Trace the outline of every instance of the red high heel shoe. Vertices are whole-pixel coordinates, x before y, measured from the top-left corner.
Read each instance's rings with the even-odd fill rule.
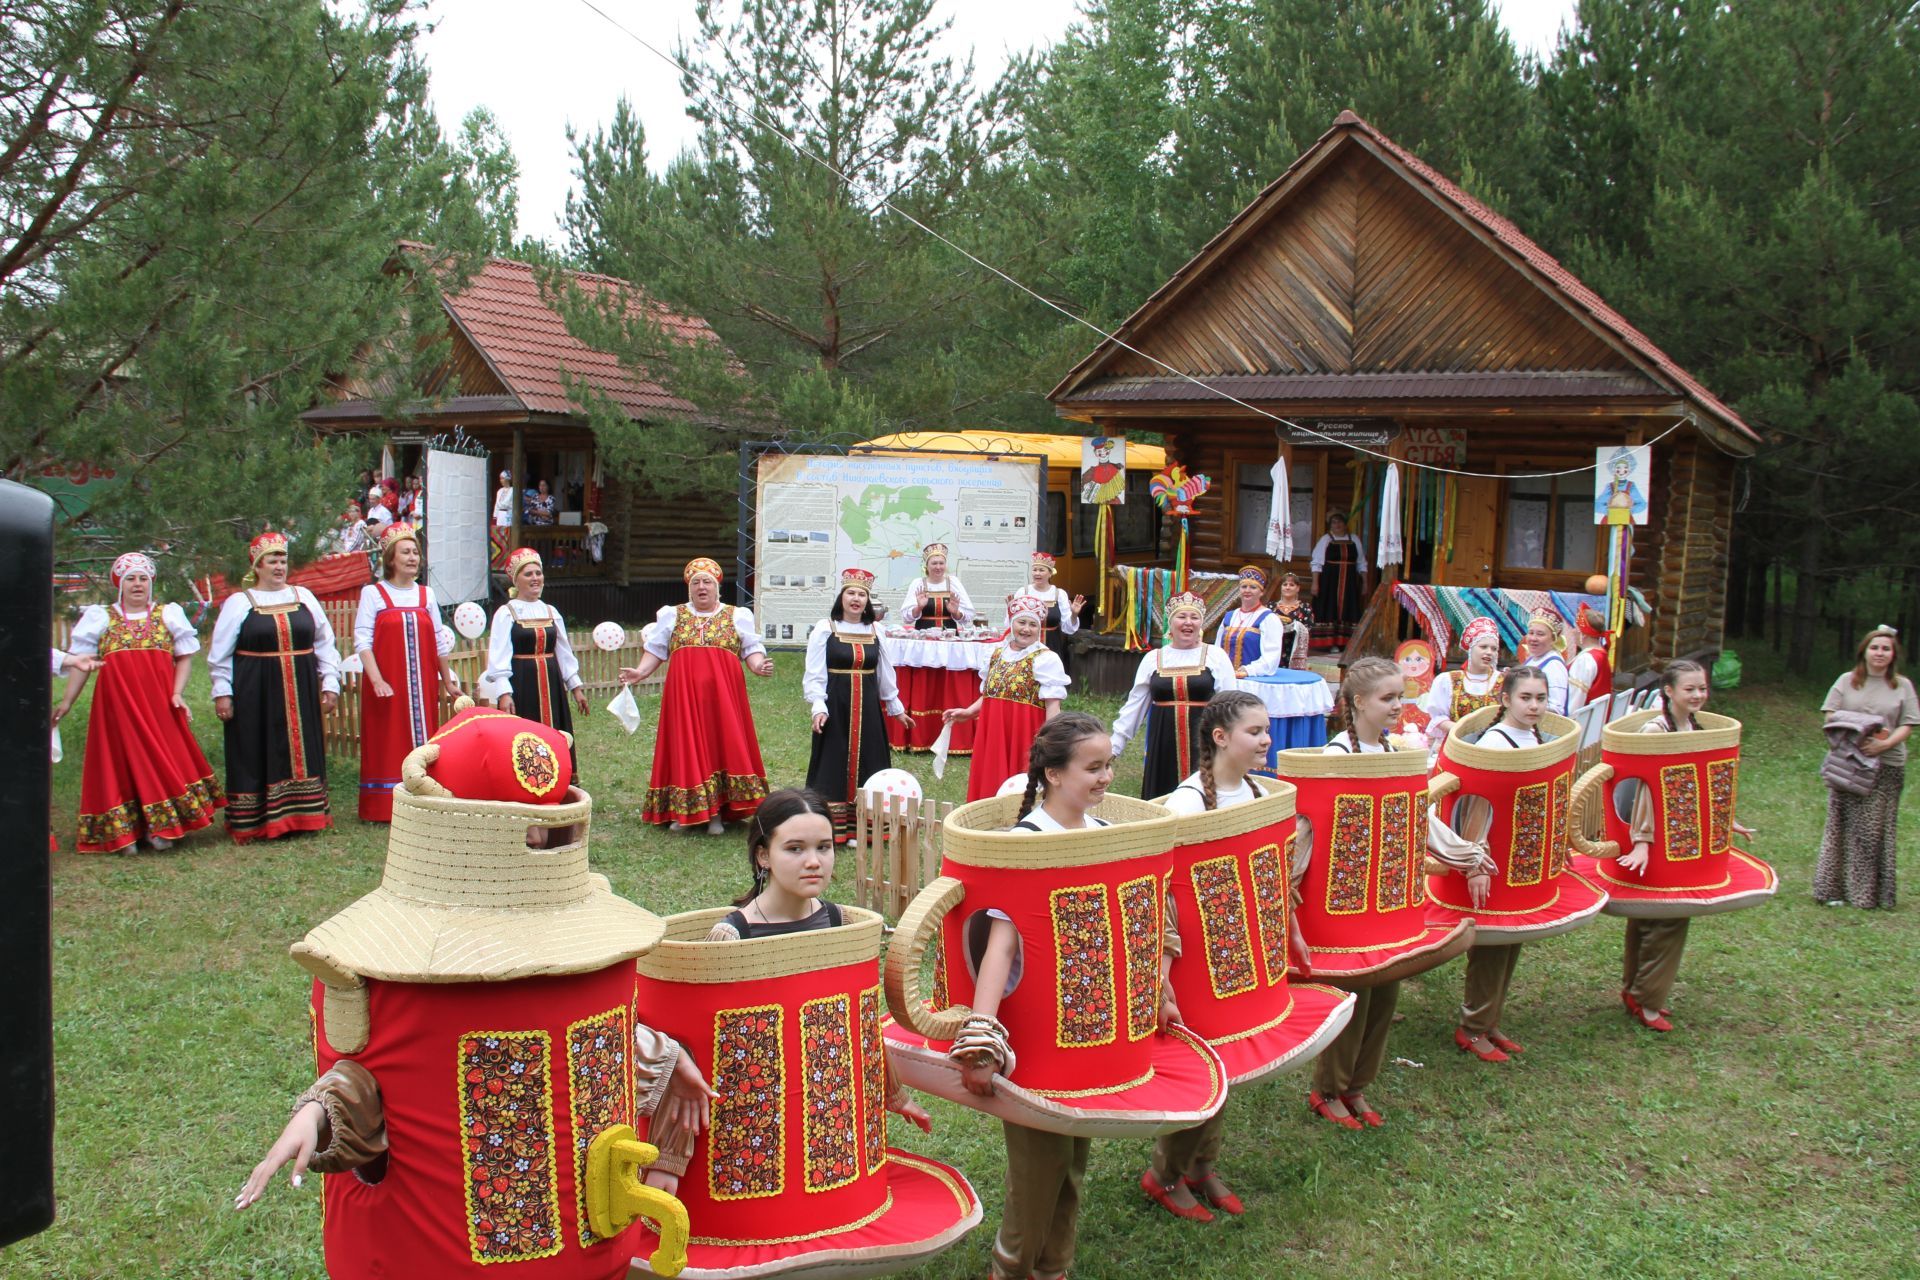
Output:
[[[1623,989],[1621,993],[1623,1002],[1630,1015],[1641,1025],[1655,1032],[1669,1032],[1674,1029],[1665,1009],[1650,1014],[1628,991]]]
[[[1364,1127],[1360,1121],[1352,1116],[1336,1116],[1330,1113],[1328,1101],[1316,1090],[1310,1090],[1307,1096],[1307,1103],[1312,1110],[1323,1118],[1339,1126],[1350,1129],[1359,1129]]]
[[[1341,1100],[1367,1127],[1384,1127],[1384,1117],[1376,1110],[1365,1104],[1363,1094],[1342,1095]]]
[[[1245,1213],[1245,1207],[1240,1198],[1229,1190],[1218,1196],[1213,1195],[1207,1188],[1207,1179],[1182,1178],[1186,1186],[1200,1199],[1225,1213],[1238,1217]]]
[[[1190,1207],[1183,1207],[1173,1202],[1169,1193],[1170,1189],[1162,1185],[1152,1171],[1150,1168],[1142,1174],[1140,1186],[1149,1199],[1157,1203],[1178,1218],[1204,1223],[1212,1222],[1215,1215],[1203,1204],[1196,1204]]]
[[[1487,1038],[1494,1046],[1510,1055],[1517,1055],[1523,1053],[1523,1047],[1500,1034],[1497,1030],[1489,1033]]]
[[[1497,1046],[1489,1049],[1483,1050],[1475,1046],[1472,1040],[1463,1028],[1456,1028],[1454,1039],[1456,1045],[1460,1050],[1470,1053],[1483,1061],[1496,1063],[1509,1061],[1509,1055]]]

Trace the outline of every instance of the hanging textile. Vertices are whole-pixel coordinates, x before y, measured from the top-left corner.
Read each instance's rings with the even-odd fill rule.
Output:
[[[1382,569],[1402,563],[1405,553],[1401,520],[1400,471],[1397,463],[1391,463],[1387,466],[1381,492],[1381,507],[1380,530],[1377,552],[1377,566]]]
[[[1267,554],[1283,565],[1294,558],[1293,529],[1290,508],[1290,492],[1287,461],[1283,453],[1276,461],[1270,471],[1272,490],[1265,548]]]

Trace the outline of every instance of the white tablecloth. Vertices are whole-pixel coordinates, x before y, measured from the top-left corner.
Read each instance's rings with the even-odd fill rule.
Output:
[[[1324,678],[1310,672],[1287,670],[1270,677],[1250,677],[1239,681],[1239,687],[1256,695],[1267,707],[1270,718],[1287,718],[1313,715],[1326,716],[1334,707],[1332,689]]]
[[[902,638],[882,633],[881,638],[882,649],[895,667],[912,667],[974,672],[984,676],[992,653],[999,641],[978,641]]]

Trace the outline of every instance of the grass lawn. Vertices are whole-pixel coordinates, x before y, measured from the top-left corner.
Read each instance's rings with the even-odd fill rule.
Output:
[[[1612,919],[1526,948],[1505,1023],[1529,1052],[1507,1066],[1480,1065],[1453,1049],[1460,963],[1407,982],[1386,1073],[1368,1095],[1387,1113],[1387,1129],[1353,1134],[1309,1117],[1299,1074],[1233,1096],[1224,1171],[1249,1204],[1248,1217],[1195,1228],[1146,1205],[1136,1183],[1150,1144],[1115,1140],[1095,1145],[1081,1221],[1078,1277],[1619,1276],[1920,1276],[1920,934],[1913,908],[1868,914],[1817,907],[1806,892],[1823,819],[1817,685],[1780,682],[1768,653],[1746,654],[1749,685],[1712,703],[1746,722],[1740,813],[1784,882],[1770,905],[1696,923],[1673,1002],[1678,1031],[1662,1038],[1630,1026],[1618,1002],[1621,923]],[[55,858],[54,877],[59,1221],[0,1256],[5,1277],[314,1277],[322,1275],[317,1179],[237,1215],[230,1201],[310,1075],[306,979],[285,954],[288,943],[378,882],[386,830],[354,821],[355,762],[333,760],[335,831],[243,849],[206,834],[162,856]],[[674,836],[639,823],[652,743],[650,721],[632,738],[597,713],[581,735],[585,782],[597,801],[592,857],[620,893],[662,914],[718,904],[741,891],[746,877],[741,837]],[[1002,1155],[997,1121],[936,1101],[934,1137],[896,1125],[895,1138],[963,1169],[987,1203],[984,1228],[914,1276],[983,1276],[1000,1202]],[[784,655],[773,680],[749,680],[774,784],[802,779],[808,742],[797,655]],[[85,706],[67,721],[70,761],[56,770],[56,827],[71,848]],[[192,690],[198,727],[219,770],[219,739],[201,667]],[[904,760],[938,796],[962,798],[965,767],[934,783],[921,756]],[[1920,830],[1910,787],[1904,850],[1911,854]],[[1131,794],[1140,773],[1137,747],[1116,785]],[[1111,716],[1112,700],[1075,703]]]

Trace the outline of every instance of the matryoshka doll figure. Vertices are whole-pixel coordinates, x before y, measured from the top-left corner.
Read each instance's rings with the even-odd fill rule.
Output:
[[[963,1175],[945,1164],[888,1146],[888,1087],[879,965],[882,919],[870,911],[840,905],[840,926],[727,941],[708,940],[726,909],[696,911],[668,918],[665,941],[639,959],[639,1005],[704,1064],[715,1090],[710,1123],[677,1188],[694,1227],[685,1277],[729,1280],[795,1274],[811,1277],[880,1275],[918,1265],[957,1242],[982,1220],[979,1200]]]
[[[1227,1093],[1221,1058],[1197,1034],[1176,1023],[1160,1031],[1165,882],[1172,868],[1173,819],[1161,806],[1108,793],[1093,812],[1111,826],[1034,835],[1011,831],[1023,799],[1016,793],[958,807],[944,820],[942,872],[904,912],[885,968],[888,1000],[895,1022],[885,1029],[900,1076],[906,1084],[1032,1129],[1080,1137],[1149,1136],[1194,1126],[1217,1112]],[[950,1048],[969,1018],[977,960],[996,915],[1011,922],[1020,940],[1014,972],[997,1012],[1014,1057],[985,1097],[966,1090]],[[920,987],[920,959],[938,936],[935,992],[931,1003]]]
[[[685,1115],[708,1092],[698,1070],[676,1042],[638,1021],[633,960],[659,942],[660,918],[614,895],[587,862],[592,798],[571,785],[567,738],[550,727],[501,711],[472,709],[456,716],[403,760],[382,884],[294,944],[293,958],[315,976],[311,1010],[320,1079],[300,1098],[286,1130],[235,1201],[241,1209],[257,1200],[275,1171],[286,1163],[324,1173],[326,1271],[336,1280],[397,1276],[606,1280],[626,1276],[640,1237],[639,1212],[667,1225],[669,1239],[652,1258],[656,1274],[675,1275],[685,1256],[686,1210],[666,1191],[637,1185],[636,1166],[651,1160],[667,1176],[682,1170],[693,1133],[679,1123],[671,1157],[633,1139],[632,1123],[649,1114]]]

